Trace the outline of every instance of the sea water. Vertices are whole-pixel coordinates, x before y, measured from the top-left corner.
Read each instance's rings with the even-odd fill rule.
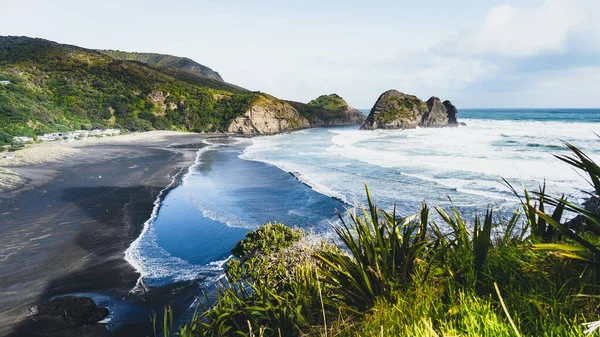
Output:
[[[424,200],[430,205],[449,207],[451,202],[465,214],[471,214],[493,206],[498,215],[510,215],[518,206],[518,200],[503,183],[503,177],[519,190],[522,184],[534,190],[545,181],[548,192],[579,202],[590,187],[584,179],[553,155],[569,155],[564,142],[576,145],[594,159],[600,161],[600,110],[460,110],[459,120],[468,125],[454,128],[421,128],[410,130],[386,130],[362,131],[357,126],[316,128],[285,134],[237,140],[231,143],[213,142],[199,152],[197,164],[191,168],[181,185],[170,191],[159,206],[158,213],[129,251],[146,284],[163,285],[196,278],[209,285],[221,276],[223,264],[229,256],[229,251],[247,231],[269,221],[278,221],[294,226],[313,229],[322,236],[332,235],[330,224],[336,221],[335,210],[365,205],[365,184],[369,187],[374,199],[381,208],[390,209],[395,204],[399,214],[407,215],[417,211]]]

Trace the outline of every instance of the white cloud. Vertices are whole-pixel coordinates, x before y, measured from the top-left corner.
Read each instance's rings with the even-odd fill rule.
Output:
[[[460,52],[471,54],[480,54],[492,56],[523,57],[532,56],[544,53],[558,53],[567,52],[567,40],[571,31],[586,21],[587,12],[592,4],[592,1],[564,0],[548,0],[539,7],[531,9],[521,9],[506,5],[497,6],[491,9],[480,26],[459,44]]]
[[[494,6],[479,24],[432,48],[428,52],[412,56],[419,59],[420,66],[405,69],[420,85],[422,90],[457,98],[459,105],[480,106],[570,106],[600,107],[600,98],[597,93],[600,74],[600,0],[547,0],[537,7],[523,8],[506,5]],[[486,104],[481,101],[482,96],[490,99]]]

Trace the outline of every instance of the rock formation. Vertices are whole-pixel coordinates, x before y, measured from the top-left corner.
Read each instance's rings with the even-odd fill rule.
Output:
[[[442,101],[436,97],[432,97],[425,103],[415,96],[402,93],[396,90],[388,90],[379,97],[361,128],[366,130],[379,129],[407,129],[419,127],[435,127],[458,126],[456,117],[457,110],[450,101]]]
[[[429,127],[444,126],[448,124],[449,120],[449,117],[446,106],[441,102],[439,98],[435,97],[431,97],[426,103],[428,108],[426,113],[422,117],[420,126],[425,127]]]
[[[241,116],[234,119],[228,127],[228,132],[248,135],[267,134],[273,134],[290,131],[296,129],[309,127],[310,125],[307,119],[300,114],[296,109],[286,102],[280,100],[270,95],[262,94],[251,104],[249,109]]]
[[[361,125],[364,121],[366,117],[362,112],[352,107],[340,96],[334,93],[329,95],[322,95],[306,104],[295,102],[288,102],[310,121],[311,126],[338,125]]]
[[[456,125],[458,124],[457,117],[458,111],[456,107],[448,100],[447,100],[443,102],[443,104],[447,110],[448,118],[448,124],[452,125]]]
[[[100,321],[108,316],[109,312],[107,308],[97,307],[96,303],[88,297],[65,296],[54,299],[49,302],[37,305],[29,309],[28,317],[33,318],[41,316],[60,316],[67,327],[79,327],[85,325],[92,324]]]

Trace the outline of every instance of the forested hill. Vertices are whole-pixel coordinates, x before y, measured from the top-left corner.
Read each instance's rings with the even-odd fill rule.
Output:
[[[186,57],[180,57],[169,55],[150,53],[142,53],[128,52],[113,50],[97,50],[116,59],[123,60],[137,61],[145,63],[152,66],[167,67],[171,67],[179,69],[194,75],[220,81],[224,81],[223,80],[219,73]]]
[[[324,106],[282,101],[270,95],[251,91],[223,81],[220,77],[199,75],[194,71],[202,66],[188,59],[164,55],[97,51],[36,38],[0,36],[0,145],[11,142],[14,136],[34,136],[52,132],[64,132],[83,129],[97,129],[118,128],[135,131],[158,129],[203,132],[223,132],[253,134],[270,134],[318,125],[342,125],[363,123],[364,115],[355,112],[346,105],[343,109],[330,110],[329,105]]]
[[[246,111],[259,94],[218,80],[197,76],[179,69],[162,65],[154,67],[137,61],[119,60],[96,51],[35,38],[21,37],[0,37],[0,132],[11,135],[37,135],[48,132],[84,129],[117,127],[132,130],[169,129],[197,131],[226,131],[232,120]]]

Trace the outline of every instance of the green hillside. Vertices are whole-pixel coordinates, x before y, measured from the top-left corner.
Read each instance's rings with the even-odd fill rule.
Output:
[[[329,95],[323,95],[311,101],[307,104],[298,102],[290,101],[288,102],[305,117],[309,120],[312,125],[347,125],[362,124],[366,116],[359,111],[351,107],[343,98],[336,94],[331,94]]]
[[[331,94],[329,95],[323,95],[309,102],[308,105],[328,110],[333,111],[341,111],[339,112],[346,111],[352,109],[348,104],[343,98],[336,94]]]
[[[160,66],[171,67],[179,69],[194,75],[208,78],[220,81],[223,81],[222,77],[215,71],[188,58],[154,53],[143,53],[127,52],[115,50],[97,50],[100,52],[120,60],[138,61],[153,66]]]
[[[83,129],[117,127],[132,130],[171,129],[198,131],[225,131],[232,120],[246,110],[258,95],[236,86],[216,80],[197,76],[181,70],[166,66],[153,67],[139,62],[119,60],[95,51],[45,40],[25,37],[0,37],[0,111],[0,137],[8,135],[18,136],[27,135],[31,136],[50,132]]]
[[[325,121],[333,121],[343,119],[346,117],[343,111],[335,110],[331,110],[316,106],[304,103],[292,101],[286,101],[291,105],[297,110],[313,124],[321,124],[317,122],[320,120]]]

